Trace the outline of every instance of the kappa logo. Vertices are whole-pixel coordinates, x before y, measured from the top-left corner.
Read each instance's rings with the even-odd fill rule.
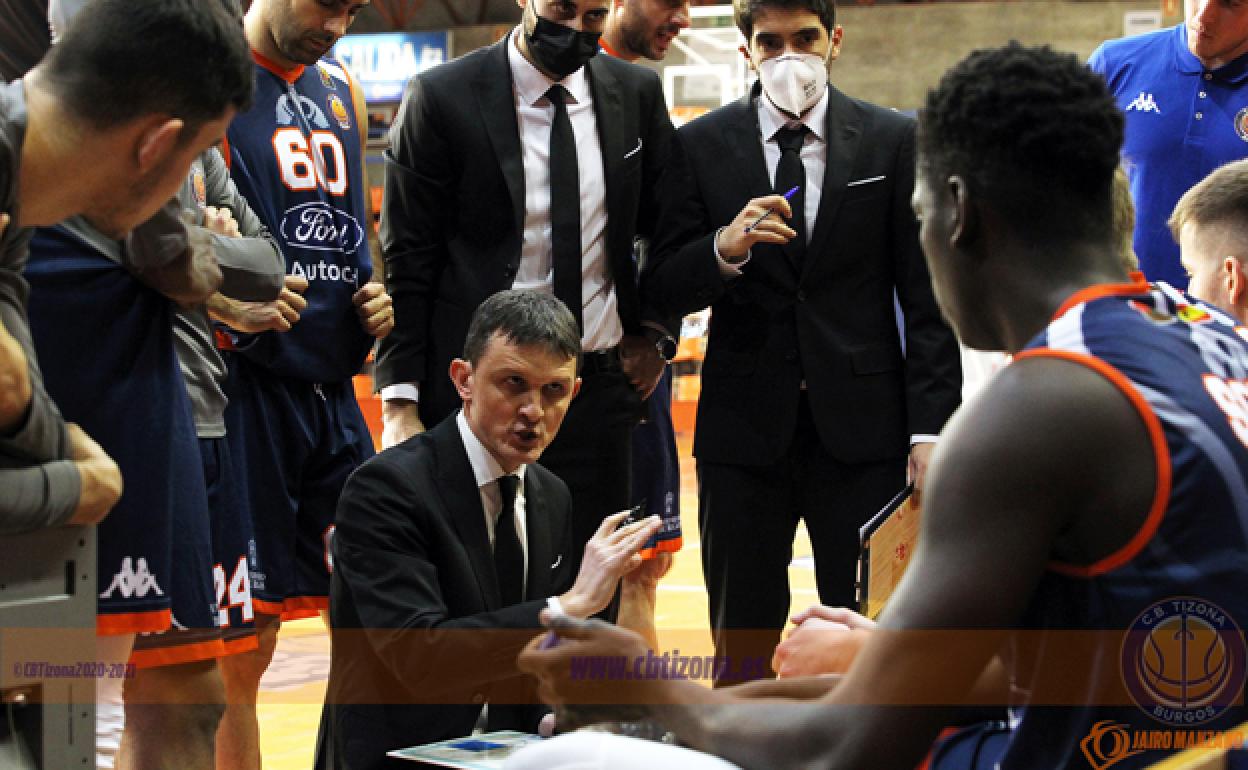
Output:
[[[1161,114],[1161,111],[1158,106],[1152,93],[1148,93],[1141,91],[1137,97],[1126,107],[1124,111],[1132,111],[1151,112]]]
[[[289,126],[295,124],[295,107],[299,109],[304,119],[319,129],[329,129],[330,125],[323,111],[311,98],[298,94],[282,94],[277,100],[275,119],[279,125]],[[292,95],[294,99],[294,106],[292,106]]]
[[[126,599],[135,598],[145,598],[149,592],[154,592],[157,597],[164,595],[150,571],[145,557],[139,557],[135,560],[128,556],[123,558],[120,570],[116,573],[108,588],[99,594],[100,599],[111,599],[115,591],[120,593],[122,598]]]

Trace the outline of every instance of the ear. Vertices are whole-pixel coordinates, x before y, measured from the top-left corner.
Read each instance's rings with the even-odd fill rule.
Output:
[[[449,369],[449,375],[462,401],[466,405],[471,404],[473,396],[472,364],[461,358],[452,359]]]
[[[572,392],[571,396],[574,400],[582,386],[582,379],[579,377],[577,377],[572,388]]]
[[[947,191],[954,203],[950,208],[952,220],[950,224],[949,245],[959,251],[966,251],[966,247],[977,239],[980,223],[978,210],[970,197],[967,183],[958,175],[953,175],[947,181]]]
[[[835,61],[839,57],[843,35],[843,29],[840,25],[836,25],[832,31],[830,39],[830,44],[827,62]]]
[[[176,118],[154,120],[139,136],[136,158],[140,173],[145,173],[160,166],[178,144],[184,125],[183,120]]]
[[[1248,288],[1248,278],[1245,274],[1243,263],[1237,257],[1228,256],[1224,258],[1223,267],[1227,297],[1232,307],[1239,308],[1244,302]]]
[[[757,68],[751,58],[747,45],[743,44],[738,46],[738,50],[745,59],[751,71],[757,71]]]

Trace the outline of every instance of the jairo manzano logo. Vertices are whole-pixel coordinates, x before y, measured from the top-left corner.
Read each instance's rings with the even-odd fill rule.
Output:
[[[1133,701],[1153,719],[1174,727],[1194,726],[1214,720],[1239,700],[1245,681],[1245,641],[1235,621],[1219,605],[1194,597],[1176,597],[1162,600],[1145,609],[1135,620],[1124,637],[1120,658],[1123,681]]]

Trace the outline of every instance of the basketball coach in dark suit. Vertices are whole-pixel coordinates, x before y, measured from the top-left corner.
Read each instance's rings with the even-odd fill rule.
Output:
[[[571,312],[547,293],[505,290],[482,304],[467,334],[463,357],[449,367],[464,408],[434,428],[374,457],[352,475],[340,500],[333,546],[330,617],[333,636],[331,670],[318,747],[318,767],[351,770],[408,766],[384,756],[390,750],[470,734],[486,702],[489,728],[539,732],[539,722],[548,712],[514,662],[519,651],[541,628],[537,613],[547,605],[583,619],[607,606],[622,575],[641,562],[636,552],[659,527],[658,516],[618,528],[624,513],[607,519],[586,547],[579,573],[573,572],[570,497],[563,482],[534,462],[557,431],[579,383],[576,376],[579,336]]]
[[[909,201],[914,181],[914,121],[899,113],[850,98],[826,84],[828,61],[837,55],[842,35],[831,0],[737,0],[736,17],[761,82],[744,98],[691,122],[678,132],[692,173],[690,184],[703,231],[731,223],[682,250],[660,267],[655,282],[663,298],[684,313],[709,300],[712,310],[695,435],[703,564],[718,655],[770,657],[789,609],[788,569],[797,522],[804,519],[812,542],[819,595],[824,604],[852,606],[859,526],[904,486],[908,470],[920,478],[934,439],[959,403],[961,379],[957,344],[935,304]],[[904,316],[904,340],[899,338],[894,294]],[[745,228],[774,208],[749,234]],[[788,202],[775,196],[798,188]]]
[[[598,53],[597,40],[607,18],[609,0],[517,0],[524,10],[522,24],[498,43],[418,75],[411,81],[387,151],[381,238],[385,255],[387,285],[395,304],[396,328],[379,348],[375,377],[385,402],[383,443],[391,443],[443,420],[459,403],[442,373],[461,349],[471,311],[490,294],[512,287],[548,290],[568,304],[580,321],[584,353],[583,386],[556,441],[542,461],[570,486],[575,506],[574,536],[583,545],[606,514],[628,506],[631,432],[641,413],[641,398],[654,388],[665,364],[656,347],[678,334],[679,317],[664,317],[647,303],[633,255],[634,236],[650,238],[652,265],[682,239],[678,228],[666,225],[662,202],[674,133],[656,73]]]

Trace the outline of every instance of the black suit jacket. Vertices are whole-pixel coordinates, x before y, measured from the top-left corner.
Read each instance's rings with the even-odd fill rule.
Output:
[[[394,301],[396,327],[379,345],[375,377],[378,387],[405,382],[421,382],[420,412],[429,426],[459,406],[447,374],[450,359],[460,355],[472,312],[485,298],[512,285],[520,263],[526,198],[522,151],[507,49],[511,35],[498,43],[413,77],[391,134],[391,147],[386,154],[386,182],[381,217],[381,240],[385,256],[387,288]],[[632,244],[636,234],[651,238],[650,266],[655,264],[692,232],[664,219],[665,176],[673,164],[674,132],[655,72],[600,54],[586,65],[604,162],[607,221],[605,247],[625,333],[638,334],[644,319],[678,331],[679,317],[665,317],[640,294]]]
[[[757,245],[738,279],[723,280],[712,252],[713,234],[692,243],[657,267],[648,289],[671,309],[683,313],[711,304],[712,310],[693,450],[700,460],[751,465],[777,462],[792,442],[803,378],[821,440],[834,457],[846,462],[874,461],[906,454],[911,434],[937,434],[960,402],[961,375],[957,343],[935,304],[909,201],[914,184],[914,121],[898,112],[851,99],[830,86],[826,129],[827,163],[817,217],[800,271],[777,246]],[[699,222],[704,234],[730,222],[750,198],[773,193],[761,145],[755,104],[758,86],[751,94],[687,124],[678,132],[691,176],[684,215]],[[894,291],[904,314],[905,355],[895,322]]]
[[[548,596],[561,594],[571,586],[571,501],[565,485],[541,466],[529,465],[525,477],[528,559],[526,601],[502,607],[477,485],[455,420],[450,420],[368,460],[351,476],[340,499],[332,549],[334,565],[330,597],[332,636],[331,671],[318,748],[318,768],[386,768],[385,751],[470,734],[484,702],[489,701],[489,728],[534,731],[546,708],[538,704],[532,680],[517,671],[515,659],[523,645],[539,632],[538,614]]]

